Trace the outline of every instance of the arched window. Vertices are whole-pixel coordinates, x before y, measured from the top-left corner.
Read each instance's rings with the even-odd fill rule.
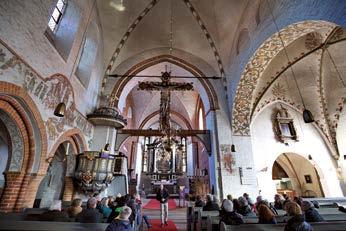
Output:
[[[199,118],[198,116],[199,120],[198,118],[199,124],[199,129],[202,130],[204,129],[204,122],[203,111],[201,107],[199,110],[199,116],[198,114]]]
[[[58,0],[53,12],[50,19],[48,23],[48,26],[53,33],[57,32],[56,31],[57,26],[61,20],[66,7],[67,0]]]

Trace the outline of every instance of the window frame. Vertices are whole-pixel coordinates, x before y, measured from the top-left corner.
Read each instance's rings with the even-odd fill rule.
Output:
[[[68,1],[66,0],[58,0],[56,3],[54,8],[50,16],[49,21],[48,20],[47,26],[49,30],[52,34],[55,34],[64,14],[65,13]],[[60,14],[56,17],[58,18],[56,20],[53,15],[55,11],[56,9],[59,13]],[[50,25],[51,21],[54,21],[54,26],[53,29]],[[63,5],[60,10],[58,6],[58,5],[61,2]]]

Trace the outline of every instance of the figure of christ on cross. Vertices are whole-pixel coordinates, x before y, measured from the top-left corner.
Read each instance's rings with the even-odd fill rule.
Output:
[[[170,72],[164,71],[161,77],[161,82],[139,82],[138,90],[157,91],[161,91],[160,106],[160,130],[166,135],[170,138],[171,133],[170,118],[170,95],[171,91],[190,91],[194,89],[192,83],[187,83],[171,82],[171,77]]]

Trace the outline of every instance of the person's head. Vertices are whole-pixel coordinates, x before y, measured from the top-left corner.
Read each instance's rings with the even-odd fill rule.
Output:
[[[221,208],[227,212],[233,212],[234,208],[233,210],[233,202],[231,200],[225,199],[224,199],[222,203],[222,204]]]
[[[71,206],[76,207],[80,207],[82,204],[82,200],[79,198],[77,198],[73,200],[71,204]]]
[[[49,208],[50,211],[56,210],[61,211],[61,203],[62,205],[61,200],[54,200]]]
[[[272,220],[275,216],[273,212],[271,211],[269,207],[264,204],[260,204],[262,205],[259,205],[258,210],[258,216],[260,219],[267,220]]]
[[[110,204],[114,202],[114,197],[112,196],[108,196],[108,201]]]
[[[230,194],[228,194],[227,197],[228,200],[232,201],[233,199],[232,195]]]
[[[292,201],[289,199],[287,201],[286,199],[283,203],[283,208],[286,212],[287,211],[286,208],[287,204]]]
[[[289,216],[301,215],[302,213],[302,211],[299,205],[295,202],[288,202],[286,205],[286,211]]]
[[[128,220],[132,212],[131,208],[127,206],[123,206],[121,211],[116,219],[123,220]]]
[[[97,205],[97,199],[95,197],[92,197],[88,200],[87,204],[88,208],[93,209],[95,209]]]
[[[163,184],[160,184],[160,188],[162,191],[164,187]]]
[[[213,200],[213,196],[211,194],[207,194],[206,199],[207,202],[212,202]]]
[[[249,198],[249,194],[245,193],[243,195],[244,198],[248,199]]]
[[[116,196],[116,198],[121,198],[122,197],[121,193],[118,193]]]
[[[282,194],[275,194],[274,199],[274,201],[279,202],[285,199],[280,195]]]
[[[238,210],[240,206],[239,203],[238,199],[236,198],[232,200],[233,204],[234,210]]]
[[[289,200],[289,198],[287,194],[284,194],[282,195],[285,200]]]
[[[256,202],[259,203],[263,201],[263,198],[260,194],[258,197],[257,195]]]
[[[294,197],[293,201],[297,203],[297,204],[301,206],[302,198],[300,197]]]
[[[248,206],[248,201],[245,199],[247,198],[245,198],[241,196],[241,197],[238,198],[239,205],[242,207]]]
[[[199,195],[196,196],[196,201],[201,201],[201,196]]]
[[[314,208],[314,204],[312,202],[308,201],[302,201],[301,206],[302,211],[304,212],[312,208]]]
[[[103,197],[101,201],[101,205],[108,206],[109,199],[107,198],[109,197]]]

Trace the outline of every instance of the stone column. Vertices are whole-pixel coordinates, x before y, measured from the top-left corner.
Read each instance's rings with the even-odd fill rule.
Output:
[[[5,178],[5,186],[3,190],[3,192],[0,203],[0,211],[3,212],[13,212],[15,211],[16,203],[17,207],[21,207],[23,205],[22,201],[21,203],[17,203],[17,201],[20,193],[23,180],[25,175],[21,173],[17,172],[6,172],[5,174],[4,172]]]

